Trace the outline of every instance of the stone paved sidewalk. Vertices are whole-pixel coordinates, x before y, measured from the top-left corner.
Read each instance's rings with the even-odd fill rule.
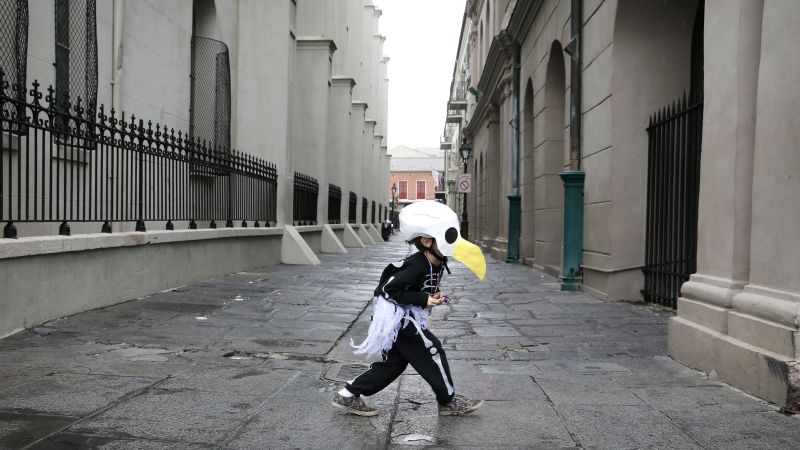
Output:
[[[0,448],[62,449],[66,448],[149,449],[198,448],[399,448],[411,445],[433,445],[441,448],[756,449],[797,449],[800,436],[798,419],[673,362],[666,355],[666,322],[672,313],[640,305],[605,303],[583,294],[559,292],[557,280],[526,268],[488,260],[488,279],[480,283],[455,263],[442,288],[456,297],[453,305],[436,308],[432,328],[445,345],[458,392],[488,400],[478,413],[463,418],[437,417],[435,399],[426,384],[410,369],[386,390],[366,400],[380,411],[376,418],[348,416],[330,408],[332,393],[365,366],[349,352],[348,340],[364,338],[369,320],[368,302],[383,266],[409,251],[404,243],[390,242],[340,255],[324,255],[318,267],[280,266],[214,279],[111,307],[82,313],[0,340]]]

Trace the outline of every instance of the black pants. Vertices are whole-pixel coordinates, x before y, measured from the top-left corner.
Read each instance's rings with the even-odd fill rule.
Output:
[[[401,375],[409,363],[432,388],[439,404],[446,404],[451,400],[454,392],[453,383],[445,353],[442,349],[440,341],[428,330],[423,330],[424,337],[419,335],[418,331],[412,322],[405,327],[401,329],[392,348],[384,354],[384,361],[373,363],[368,370],[346,385],[347,390],[354,394],[369,396],[379,392]]]

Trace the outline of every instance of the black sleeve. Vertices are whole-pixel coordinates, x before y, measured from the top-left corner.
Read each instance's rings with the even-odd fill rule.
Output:
[[[423,308],[427,307],[428,293],[422,291],[416,290],[420,280],[427,274],[423,273],[418,264],[414,264],[414,257],[405,262],[403,267],[390,277],[383,286],[382,289],[390,298],[399,304],[408,305],[415,305]]]

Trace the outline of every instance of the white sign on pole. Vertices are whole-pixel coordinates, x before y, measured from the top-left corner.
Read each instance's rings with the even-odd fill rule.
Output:
[[[458,188],[458,193],[471,193],[471,174],[459,174],[457,182]]]

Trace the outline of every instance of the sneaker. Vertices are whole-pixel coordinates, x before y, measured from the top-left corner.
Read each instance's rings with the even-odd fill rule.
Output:
[[[455,395],[447,405],[438,405],[438,414],[441,416],[461,416],[469,414],[476,411],[482,407],[484,403],[484,400],[472,400],[460,395]]]
[[[344,410],[348,413],[361,416],[375,416],[379,413],[377,410],[369,407],[365,404],[359,395],[355,395],[351,397],[345,397],[337,393],[333,396],[332,404],[333,406]]]

